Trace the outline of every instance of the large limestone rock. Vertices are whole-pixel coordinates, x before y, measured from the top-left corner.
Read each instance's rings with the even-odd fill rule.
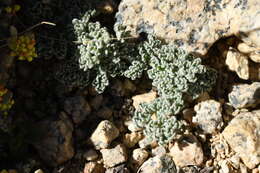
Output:
[[[195,52],[204,55],[212,44],[221,37],[235,34],[236,35],[249,45],[253,45],[259,48],[260,46],[260,30],[258,29],[260,26],[260,0],[249,0],[245,1],[237,0],[220,0],[216,1],[202,0],[152,0],[123,0],[119,7],[119,11],[117,14],[117,22],[126,26],[133,36],[137,36],[140,32],[153,33],[157,36],[165,39],[168,41],[172,41],[178,46],[190,52]]]
[[[113,123],[107,120],[103,120],[105,121],[100,122],[96,129],[91,136],[90,141],[91,139],[91,143],[92,142],[96,149],[100,149],[107,148],[112,141],[119,136],[119,131]]]
[[[42,129],[43,133],[43,137],[41,141],[37,143],[34,144],[34,145],[38,152],[40,157],[49,165],[52,166],[56,166],[65,162],[71,159],[74,155],[73,140],[72,135],[73,129],[73,125],[68,116],[63,112],[59,115],[59,119],[55,121],[47,120],[43,121],[38,124],[38,128]]]
[[[241,113],[234,118],[230,123],[224,130],[223,132],[222,132],[225,139],[231,147],[240,157],[246,166],[251,169],[255,168],[259,163],[260,165],[260,110],[258,110],[251,112],[247,112]]]

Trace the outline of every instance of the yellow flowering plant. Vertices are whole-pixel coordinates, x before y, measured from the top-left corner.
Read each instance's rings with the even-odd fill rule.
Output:
[[[14,103],[14,100],[12,98],[12,93],[2,85],[0,85],[0,113],[4,113],[2,114],[6,115],[8,114],[8,110],[10,110]]]
[[[19,60],[26,60],[30,62],[35,58],[37,57],[35,45],[36,43],[34,36],[34,34],[28,34],[19,36],[16,39],[15,37],[11,38],[10,42],[9,47],[11,50],[10,56],[18,57]]]
[[[7,8],[5,8],[6,13],[14,15],[12,14],[14,14],[20,10],[21,8],[21,6],[17,4],[14,5],[5,7]]]

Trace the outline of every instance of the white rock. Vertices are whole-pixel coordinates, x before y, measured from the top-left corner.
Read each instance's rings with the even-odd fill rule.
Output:
[[[197,104],[194,108],[196,114],[197,115],[192,118],[192,122],[197,125],[202,129],[204,133],[210,133],[208,134],[215,133],[220,130],[223,125],[223,121],[221,111],[222,113],[222,108],[220,103],[214,100],[208,100]]]

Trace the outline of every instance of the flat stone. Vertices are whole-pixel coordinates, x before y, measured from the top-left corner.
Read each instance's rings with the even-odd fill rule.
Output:
[[[103,173],[105,172],[105,168],[103,167],[104,166],[96,162],[89,162],[87,163],[86,163],[84,167],[84,172],[82,173]]]
[[[117,23],[124,25],[130,31],[132,36],[137,37],[141,32],[152,33],[161,38],[175,43],[179,47],[189,52],[195,52],[202,55],[206,54],[211,45],[222,37],[233,35],[237,36],[249,45],[254,45],[259,48],[260,46],[260,31],[256,28],[260,27],[260,15],[259,11],[260,1],[256,0],[239,1],[237,0],[220,0],[216,1],[202,0],[189,0],[185,1],[181,0],[124,0],[120,3],[118,12],[116,16],[117,20]]]
[[[231,71],[235,71],[240,78],[243,79],[248,80],[249,78],[249,62],[248,57],[244,54],[241,53],[235,49],[231,48],[230,48],[227,53],[226,62],[226,64]]]
[[[253,108],[260,104],[260,82],[255,82],[250,85],[248,84],[242,84],[234,85],[230,94],[228,95],[230,104],[235,108],[237,109],[246,108]]]
[[[174,161],[177,166],[182,167],[190,165],[200,166],[203,162],[204,158],[204,156],[201,144],[200,143],[195,136],[192,135],[188,135],[183,138],[183,139],[179,141],[174,143],[174,144],[170,149],[170,154],[172,157]]]
[[[113,123],[107,120],[105,120],[100,122],[96,129],[91,136],[90,141],[91,139],[91,141],[97,150],[98,149],[107,148],[112,141],[119,136],[119,131]]]
[[[200,129],[202,129],[204,133],[208,134],[215,133],[220,130],[223,125],[223,121],[221,111],[222,113],[222,108],[220,103],[214,100],[209,100],[201,102],[194,107],[196,114],[193,118],[192,116],[192,122],[200,127]]]
[[[247,112],[241,113],[234,118],[224,130],[222,133],[225,139],[231,147],[239,156],[247,167],[251,169],[255,168],[260,162],[260,110],[258,110],[251,112]]]
[[[175,165],[171,157],[167,155],[162,155],[164,156],[156,156],[151,158],[144,162],[140,168],[139,167],[139,172],[142,173],[177,173],[177,170]]]
[[[90,113],[91,112],[91,108],[87,101],[81,96],[76,96],[74,97],[70,97],[66,99],[64,105],[64,109],[66,113],[72,116],[72,119],[75,124],[79,124],[83,122]]]
[[[122,144],[118,144],[116,147],[109,149],[103,149],[99,151],[102,153],[102,157],[104,161],[104,165],[109,168],[112,167],[113,167],[119,164],[126,162],[128,158],[127,155],[126,149]]]

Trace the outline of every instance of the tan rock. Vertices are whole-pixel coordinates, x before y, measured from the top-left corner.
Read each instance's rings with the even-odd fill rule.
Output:
[[[240,169],[241,173],[248,173],[248,170],[246,166],[242,163],[240,163]]]
[[[172,157],[174,161],[177,166],[182,167],[190,165],[194,165],[198,166],[202,164],[204,159],[204,156],[202,148],[200,143],[195,136],[191,135],[186,135],[181,141],[174,143],[174,144],[170,149],[170,154]]]
[[[133,103],[133,107],[134,105],[135,109],[138,109],[138,107],[140,103],[144,103],[144,102],[148,103],[152,101],[156,98],[156,92],[153,91],[148,93],[137,95],[132,97]]]
[[[126,147],[131,148],[135,146],[143,137],[142,133],[140,132],[131,132],[133,133],[128,134],[130,133],[127,133],[124,135],[123,142]]]
[[[222,108],[220,103],[214,100],[208,100],[199,103],[194,107],[195,113],[196,111],[196,115],[192,117],[192,122],[197,125],[202,129],[204,133],[210,133],[208,134],[215,133],[220,130],[223,125],[222,112]]]
[[[160,156],[165,155],[167,151],[166,150],[164,146],[157,146],[157,147],[152,149],[152,156]]]
[[[252,173],[259,173],[259,169],[257,168],[256,168],[252,170]]]
[[[139,144],[140,148],[154,148],[158,146],[158,143],[157,142],[152,140],[147,137],[144,137],[143,139],[139,141]]]
[[[222,163],[220,165],[220,173],[232,173],[231,165],[226,161],[228,160],[226,160],[222,161]]]
[[[105,172],[105,168],[100,164],[96,162],[90,162],[86,163],[84,167],[84,172],[82,173],[103,173]]]
[[[242,113],[236,116],[229,124],[224,130],[222,133],[224,137],[233,150],[238,154],[246,166],[251,169],[255,168],[260,162],[260,110],[257,110],[257,111]]]
[[[121,163],[123,163],[127,161],[127,153],[125,147],[121,144],[120,144],[115,147],[110,149],[103,149],[99,151],[102,153],[102,157],[104,161],[104,165],[107,167],[113,167]]]
[[[260,63],[260,52],[252,52],[254,53],[250,53],[249,58],[253,61],[257,63]]]
[[[144,173],[177,173],[176,167],[171,157],[167,155],[162,155],[164,156],[156,156],[151,158],[144,162],[137,172]]]
[[[41,170],[43,169],[37,169],[37,170],[33,172],[35,173],[45,173]],[[10,171],[9,169],[9,173],[12,173]]]
[[[248,57],[246,55],[239,52],[236,49],[230,48],[227,54],[226,61],[227,66],[228,66],[231,71],[235,71],[240,78],[245,80],[249,79],[249,64]]]
[[[138,149],[134,149],[132,155],[132,161],[136,164],[140,166],[142,164],[143,164],[144,161],[148,158],[149,154],[145,149],[137,148]]]
[[[234,85],[230,94],[228,95],[230,104],[234,107],[238,109],[245,108],[253,108],[260,104],[260,82],[255,82],[250,85],[246,84],[242,84]]]
[[[109,120],[105,120],[101,122],[100,123],[96,129],[91,136],[90,140],[94,145],[96,149],[98,149],[107,148],[112,141],[119,136],[119,131],[112,122],[108,121]]]
[[[257,48],[250,46],[243,42],[242,42],[237,45],[237,49],[242,53],[249,54],[256,51],[257,49]]]

